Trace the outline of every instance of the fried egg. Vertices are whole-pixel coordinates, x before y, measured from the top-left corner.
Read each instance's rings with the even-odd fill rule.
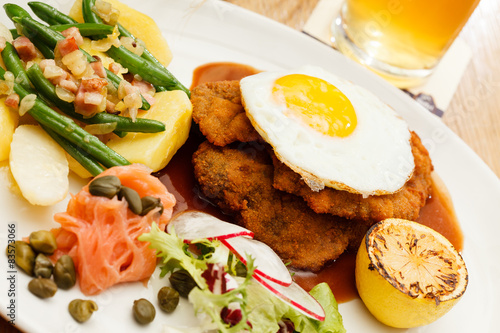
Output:
[[[410,142],[411,134],[405,121],[399,117],[394,110],[369,91],[318,67],[306,66],[296,70],[283,72],[264,72],[244,78],[240,82],[243,104],[250,121],[258,132],[273,148],[278,159],[300,175],[313,191],[319,191],[325,186],[360,194],[364,196],[387,194],[397,192],[413,174],[414,162]]]

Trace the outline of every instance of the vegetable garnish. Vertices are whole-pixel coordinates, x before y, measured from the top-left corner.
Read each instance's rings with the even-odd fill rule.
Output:
[[[154,222],[149,233],[142,234],[138,239],[150,243],[150,248],[157,250],[157,257],[161,258],[162,268],[161,277],[182,272],[191,276],[197,286],[189,290],[188,299],[201,323],[199,327],[203,330],[215,329],[221,332],[234,333],[246,330],[253,332],[345,332],[335,299],[328,285],[324,283],[318,285],[309,292],[297,293],[290,289],[291,295],[287,295],[287,287],[281,286],[279,292],[285,296],[275,294],[268,286],[271,282],[265,276],[256,274],[256,262],[261,262],[264,258],[254,258],[255,253],[245,255],[245,262],[240,261],[237,255],[224,245],[226,239],[248,238],[249,234],[241,230],[239,234],[228,228],[229,236],[221,233],[208,230],[205,239],[199,232],[196,239],[186,240],[176,233],[176,227],[182,232],[191,230],[190,226],[181,226],[181,224],[197,223],[196,217],[204,218],[202,213],[183,213],[179,222],[175,216],[168,233],[164,232]],[[326,313],[321,321],[308,314],[314,311],[306,309],[314,302]],[[227,223],[214,218],[209,220],[212,226],[218,222],[223,228]],[[297,284],[292,284],[293,289],[299,288]],[[268,282],[260,283],[257,279]],[[171,286],[176,288],[177,282]],[[192,216],[191,220],[185,216]]]
[[[158,35],[153,20],[148,21],[152,30],[143,29],[135,36],[126,29],[135,31],[134,22],[126,18],[132,10],[124,10],[124,19],[119,21],[121,11],[105,1],[76,1],[75,6],[85,9],[87,22],[80,22],[49,5],[39,2],[32,2],[28,4],[37,16],[50,25],[42,23],[20,6],[10,3],[2,5],[6,13],[17,29],[2,29],[0,36],[0,97],[6,96],[6,100],[0,100],[0,109],[5,105],[18,112],[14,120],[9,119],[9,127],[17,127],[17,118],[27,113],[71,156],[70,169],[83,177],[96,176],[107,168],[142,162],[157,171],[165,166],[175,152],[185,141],[189,130],[191,111],[188,97],[190,93],[166,68],[171,53],[161,35],[151,39],[164,47],[154,48],[161,61],[145,48],[139,38],[149,39],[149,35]],[[104,143],[111,138],[115,148],[120,148],[120,139],[125,137],[127,133],[131,133],[122,145],[128,146],[134,133],[142,133],[141,139],[150,138],[152,145],[146,155],[156,157],[151,161],[135,159],[129,160]],[[174,89],[185,97],[182,106],[176,107],[176,101],[183,99],[174,94],[158,94],[161,103],[172,102],[168,108],[159,105],[155,111],[147,114],[141,110],[153,110],[157,100],[156,93]],[[0,143],[0,158],[5,159],[12,134],[8,134],[8,139]],[[178,114],[167,114],[162,118],[152,118],[163,111],[179,111]],[[97,45],[110,44],[102,53],[97,50]],[[71,166],[78,163],[89,172],[74,171],[81,166]],[[130,158],[138,157],[131,153],[127,153]],[[98,9],[96,13],[92,12],[94,6]],[[162,132],[162,136],[150,135]],[[114,5],[123,6],[115,0]],[[120,150],[125,153],[130,152],[126,149]],[[111,52],[107,56],[104,51]]]

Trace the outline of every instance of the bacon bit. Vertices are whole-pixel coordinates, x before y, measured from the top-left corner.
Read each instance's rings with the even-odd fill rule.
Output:
[[[106,106],[103,99],[106,94],[106,90],[107,80],[99,78],[91,78],[89,79],[82,79],[82,80],[75,97],[75,111],[87,117],[90,117],[99,112],[104,110]]]
[[[14,93],[11,93],[5,100],[5,105],[12,108],[17,110],[19,106],[20,98],[18,94]]]
[[[152,96],[154,95],[156,91],[154,87],[151,83],[141,80],[137,80],[134,76],[134,78],[131,83],[132,85],[133,86],[139,88],[139,91],[143,94],[148,94]]]
[[[79,29],[76,27],[71,27],[61,32],[62,35],[67,38],[69,37],[69,38],[73,37],[74,38],[77,45],[80,46],[82,45],[84,41],[82,36],[80,33]]]
[[[58,51],[61,56],[62,57],[63,57],[79,49],[78,45],[75,38],[74,37],[70,37],[63,40],[58,41],[56,47],[56,52]]]
[[[107,74],[103,65],[101,61],[99,61],[101,60],[90,63],[90,65],[94,71],[95,74],[101,78],[106,78],[107,76]]]
[[[88,79],[82,79],[81,84],[86,91],[90,91],[101,92],[102,88],[106,86],[108,84],[107,80],[99,78],[90,78]]]
[[[0,52],[3,51],[4,47],[5,49],[6,43],[7,41],[5,37],[1,36],[0,37]]]
[[[108,69],[115,74],[118,74],[122,72],[123,68],[120,64],[113,62],[109,64]]]
[[[106,109],[105,109],[107,113],[113,114],[117,114],[121,113],[119,111],[115,111],[115,108],[116,104],[112,102],[108,99],[106,101]]]
[[[44,71],[47,66],[56,66],[56,63],[54,59],[44,59],[40,61],[39,65],[41,70]]]
[[[37,55],[36,49],[34,45],[28,38],[24,36],[21,36],[17,38],[12,43],[18,54],[21,59],[26,62],[34,59]]]

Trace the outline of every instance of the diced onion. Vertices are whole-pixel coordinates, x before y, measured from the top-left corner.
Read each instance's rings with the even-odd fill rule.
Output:
[[[57,96],[62,100],[66,102],[71,103],[75,100],[75,94],[61,87],[57,86],[56,87],[55,91]]]
[[[120,40],[121,44],[128,50],[140,56],[143,52],[144,51],[144,47],[136,43],[136,42],[133,38],[129,37],[121,37]]]
[[[87,60],[83,53],[79,50],[76,50],[66,55],[62,59],[62,63],[67,66],[73,75],[80,78],[84,76],[90,76],[93,71],[89,65]]]
[[[0,36],[5,38],[6,41],[10,43],[12,43],[13,39],[13,37],[10,31],[6,26],[1,23],[0,24]]]
[[[19,112],[20,116],[22,116],[28,112],[35,104],[36,98],[37,96],[34,94],[30,94],[26,96],[21,100],[19,108]]]
[[[110,25],[114,25],[118,22],[119,14],[120,14],[119,10],[115,8],[109,3],[105,1],[101,0],[96,0],[95,5],[92,9],[106,24]]]
[[[47,66],[46,66],[43,72],[44,77],[45,77],[48,79],[61,77],[65,75],[65,70],[60,67],[56,65],[49,65]]]
[[[10,95],[13,91],[15,79],[15,77],[13,73],[9,71],[6,71],[4,75],[4,80],[0,80],[0,95]]]
[[[91,134],[96,135],[100,135],[107,134],[112,132],[116,129],[117,123],[115,122],[111,122],[113,123],[107,123],[91,124],[84,127],[84,130]]]
[[[97,92],[85,92],[84,95],[84,102],[85,104],[94,105],[99,105],[101,104],[104,97],[104,96]]]

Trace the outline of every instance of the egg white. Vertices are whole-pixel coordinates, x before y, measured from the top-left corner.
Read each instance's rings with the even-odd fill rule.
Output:
[[[240,82],[243,103],[248,117],[258,132],[273,148],[278,159],[300,175],[313,190],[318,191],[326,186],[367,196],[393,193],[399,190],[413,174],[414,162],[410,142],[411,134],[405,121],[399,117],[394,110],[369,91],[320,68],[312,66],[305,66],[297,70],[278,72],[264,72],[244,78]],[[304,74],[325,80],[339,89],[352,102],[357,118],[357,126],[348,137],[332,137],[316,131],[299,119],[286,115],[287,105],[277,103],[272,95],[272,88],[276,79],[289,74]]]

